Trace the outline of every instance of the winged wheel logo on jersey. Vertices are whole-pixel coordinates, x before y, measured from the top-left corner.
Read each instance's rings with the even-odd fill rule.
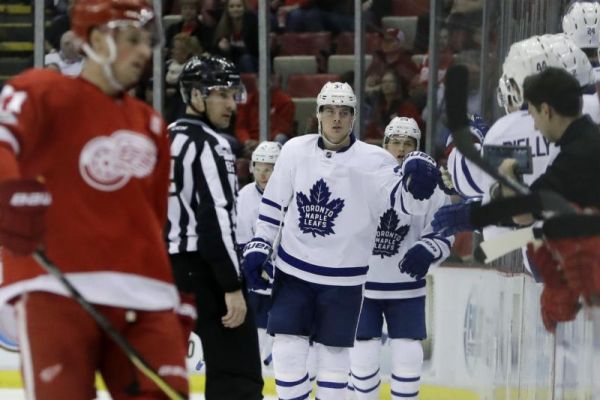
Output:
[[[372,254],[381,256],[381,258],[390,257],[398,253],[400,245],[408,232],[410,227],[409,225],[403,225],[398,228],[399,218],[397,213],[393,208],[389,208],[380,218],[380,223],[377,230],[375,243]]]
[[[132,178],[143,178],[151,174],[157,161],[157,148],[153,141],[141,134],[127,130],[118,130],[110,136],[95,137],[86,144],[80,154],[79,165],[81,175],[85,182],[96,189],[103,191],[113,191],[121,188]]]
[[[308,196],[301,192],[296,192],[296,200],[299,213],[299,227],[303,233],[310,233],[315,237],[318,235],[323,237],[330,234],[335,234],[333,229],[335,220],[344,207],[344,200],[339,198],[334,199],[330,201],[331,193],[327,185],[323,179],[319,179],[312,187]]]

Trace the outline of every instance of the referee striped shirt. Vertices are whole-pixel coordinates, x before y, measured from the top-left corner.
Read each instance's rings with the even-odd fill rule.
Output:
[[[200,118],[187,115],[169,126],[171,154],[171,168],[166,236],[169,254],[192,252],[200,252],[211,265],[224,289],[239,287],[239,264],[235,246],[236,241],[235,234],[237,183],[235,171],[235,157],[227,140]]]

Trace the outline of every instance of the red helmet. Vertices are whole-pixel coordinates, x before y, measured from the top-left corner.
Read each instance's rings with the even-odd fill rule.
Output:
[[[155,18],[155,14],[150,0],[76,0],[71,12],[71,28],[78,37],[85,42],[88,38],[89,33],[93,27],[105,25],[111,23],[132,23],[144,28],[150,22],[154,22]]]

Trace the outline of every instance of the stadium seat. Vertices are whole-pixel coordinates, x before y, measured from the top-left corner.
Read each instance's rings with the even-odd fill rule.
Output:
[[[182,19],[181,15],[164,15],[162,18],[162,23],[165,34],[168,31],[169,27],[178,23],[182,20]],[[170,46],[170,43],[166,45]]]
[[[416,33],[418,16],[386,16],[382,18],[382,24],[383,28],[397,28],[401,29],[405,36],[405,46],[410,49],[413,47],[415,39]]]
[[[293,74],[288,77],[287,90],[288,95],[294,98],[316,97],[323,85],[330,81],[339,81],[339,75],[333,74]]]
[[[290,74],[315,74],[317,71],[317,63],[315,55],[310,56],[278,56],[274,58],[273,67],[274,72],[281,77],[283,85],[282,89],[287,90],[287,79]]]
[[[296,124],[296,129],[297,135],[302,135],[308,133],[316,133],[314,132],[307,132],[307,125],[306,123],[309,118],[316,116],[316,98],[291,98],[295,106],[295,113],[294,120]]]
[[[331,55],[328,60],[328,74],[334,74],[341,75],[348,71],[354,71],[354,63],[355,55]],[[372,60],[372,55],[367,54],[365,57],[365,70],[369,66]]]
[[[337,36],[336,41],[336,45],[335,54],[342,55],[354,54],[354,42],[355,38],[353,32],[342,32]],[[377,33],[365,33],[365,54],[372,54],[378,50],[379,50],[381,42],[381,36]]]
[[[331,49],[331,32],[307,32],[305,33],[285,33],[279,36],[279,51],[278,55],[284,56],[287,55],[316,55],[321,50],[326,50],[328,53]]]
[[[417,16],[425,14],[429,12],[430,6],[430,0],[413,0],[409,1],[405,0],[392,0],[392,15],[397,16]]]

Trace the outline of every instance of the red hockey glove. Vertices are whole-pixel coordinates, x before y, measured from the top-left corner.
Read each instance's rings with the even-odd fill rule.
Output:
[[[51,203],[51,196],[43,184],[35,180],[18,179],[0,182],[0,245],[4,247],[18,255],[27,255],[32,253],[42,242],[45,229],[45,216],[47,209]]]
[[[552,287],[545,285],[540,299],[542,320],[547,331],[554,332],[558,322],[563,322],[575,319],[576,315],[580,308],[578,300],[580,295],[573,291],[565,283],[561,286],[557,287]]]
[[[582,295],[588,304],[592,304],[594,298],[600,296],[600,236],[582,238],[553,240],[549,241],[549,246],[555,257],[559,262],[569,286],[575,292]]]
[[[536,269],[546,286],[556,287],[560,286],[564,278],[562,273],[559,269],[559,263],[554,259],[553,255],[549,249],[545,244],[536,248],[532,243],[529,243],[527,247],[527,252],[533,261],[534,265],[532,266]]]

